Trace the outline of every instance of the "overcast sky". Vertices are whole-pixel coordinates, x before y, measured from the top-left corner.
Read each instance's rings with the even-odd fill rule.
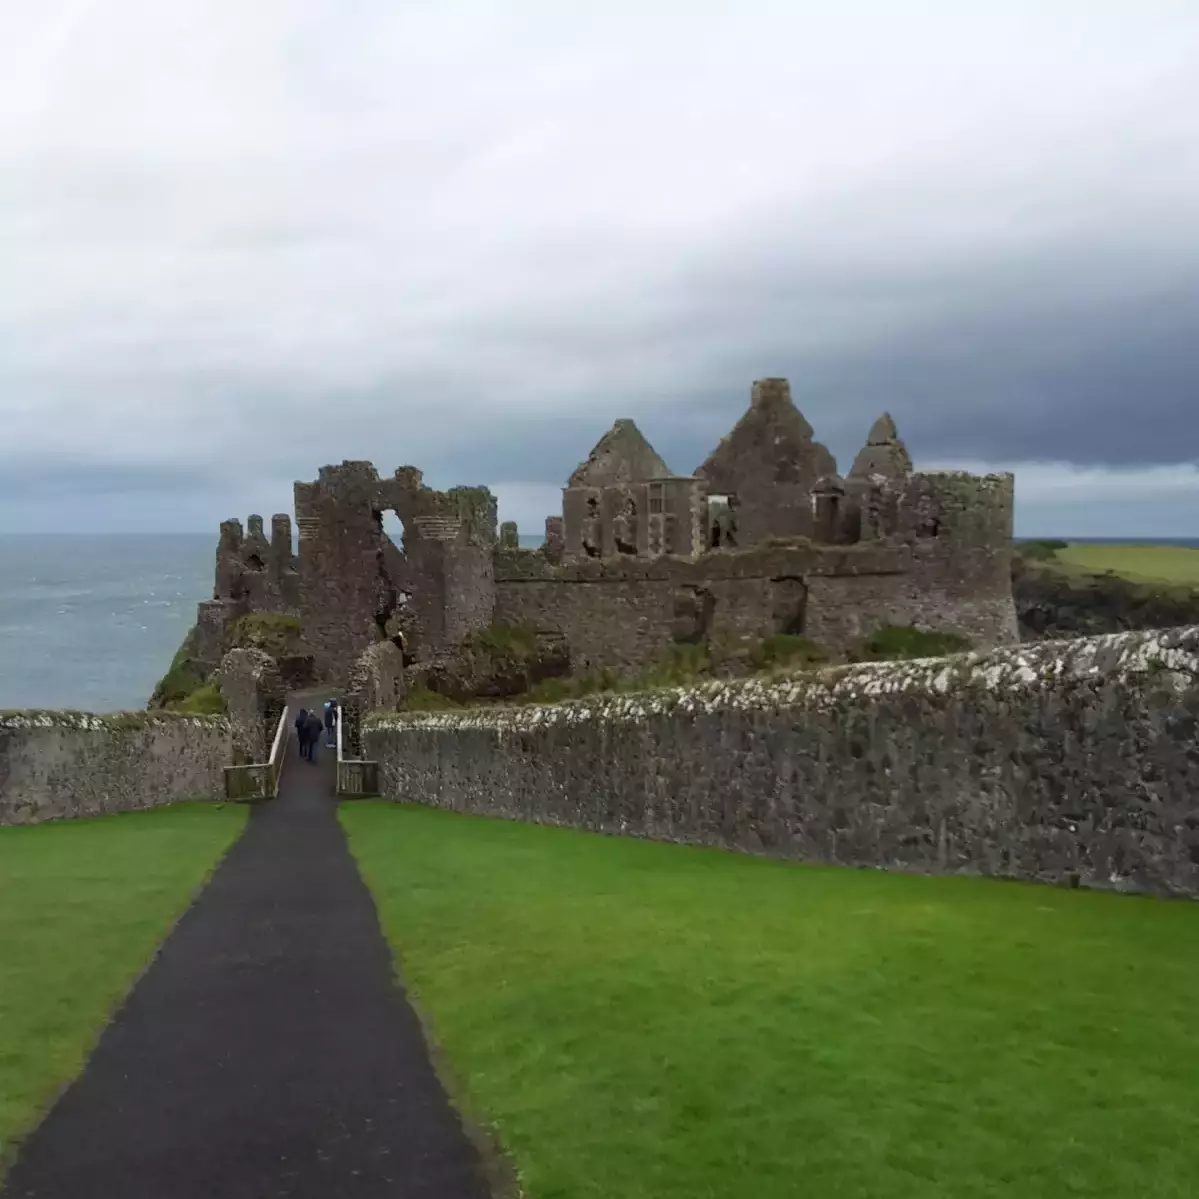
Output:
[[[0,529],[213,530],[223,516],[291,510],[291,484],[344,457],[421,466],[432,484],[489,483],[527,533],[558,507],[558,488],[615,417],[633,417],[676,472],[691,472],[745,408],[753,378],[785,374],[805,415],[846,468],[876,414],[890,409],[918,465],[997,466],[1017,471],[1018,533],[1199,537],[1199,2],[1160,0],[687,0],[494,0],[0,0]]]

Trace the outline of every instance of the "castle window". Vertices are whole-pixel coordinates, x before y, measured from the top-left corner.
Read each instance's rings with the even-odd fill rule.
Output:
[[[710,548],[734,548],[737,543],[737,527],[735,511],[737,501],[735,495],[710,495],[709,500],[709,516],[708,543]]]

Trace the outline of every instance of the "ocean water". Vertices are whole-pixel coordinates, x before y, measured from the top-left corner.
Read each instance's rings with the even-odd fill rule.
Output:
[[[0,709],[41,707],[109,711],[143,707],[193,621],[197,602],[211,597],[216,538],[210,534],[62,536],[0,536]],[[1177,539],[1155,543],[1199,546],[1199,539]],[[521,537],[530,546],[540,544],[541,537]],[[1134,539],[1072,538],[1098,542]]]
[[[0,536],[0,708],[71,708],[101,712],[143,707],[195,618],[196,603],[212,596],[216,541],[212,534]]]

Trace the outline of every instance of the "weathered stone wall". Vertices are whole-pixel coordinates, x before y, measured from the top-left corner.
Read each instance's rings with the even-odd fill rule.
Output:
[[[383,635],[391,636],[393,623],[404,625],[405,648],[419,661],[431,660],[447,650],[465,633],[489,623],[494,605],[493,555],[497,539],[495,499],[486,488],[429,489],[415,467],[400,467],[391,478],[381,478],[370,462],[349,462],[321,468],[317,482],[295,485],[295,504],[300,535],[301,617],[304,641],[314,654],[317,677],[341,685],[360,654]],[[395,547],[383,530],[382,513],[394,511],[404,526],[403,546]]]
[[[768,538],[810,536],[815,532],[811,497],[819,478],[836,473],[836,462],[825,446],[815,441],[813,429],[792,402],[790,386],[786,379],[770,378],[753,383],[750,408],[695,473],[706,483],[710,495],[724,494],[732,498],[736,525],[735,545],[743,548]]]
[[[182,800],[223,797],[223,769],[231,763],[232,737],[230,724],[224,718],[141,713],[106,716],[56,711],[0,713],[0,825],[97,815],[154,807]]]
[[[480,708],[464,712],[408,713],[367,722],[364,753],[380,763],[381,791],[389,797],[475,813],[758,852],[809,861],[938,873],[971,873],[1166,894],[1199,895],[1199,627],[1054,643],[908,663],[874,663],[770,682],[757,680],[636,696],[607,696],[549,707]]]
[[[368,649],[361,655],[351,673],[348,690],[358,701],[362,710],[367,712],[379,709],[394,709],[405,693],[405,672],[402,652],[390,642],[380,642]]]
[[[917,585],[913,551],[909,546],[878,542],[848,546],[762,545],[740,552],[717,551],[694,558],[571,560],[556,567],[538,551],[503,551],[497,554],[496,622],[562,633],[569,642],[575,673],[592,669],[637,670],[652,662],[673,641],[707,642],[717,655],[778,633],[804,633],[835,654],[887,623],[962,633],[984,645],[1015,641],[1010,581],[987,592],[977,574],[974,588],[959,589],[950,578],[935,588],[931,582],[945,562],[924,568],[924,584]]]
[[[283,679],[276,662],[271,656],[258,649],[243,648],[231,650],[223,659],[217,673],[218,686],[225,701],[233,734],[234,754],[239,763],[261,763],[268,760],[277,725],[286,703]]]

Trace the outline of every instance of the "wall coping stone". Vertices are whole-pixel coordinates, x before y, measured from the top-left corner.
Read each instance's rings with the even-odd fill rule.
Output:
[[[202,728],[223,729],[230,727],[227,718],[222,716],[181,713],[160,710],[105,713],[93,713],[64,709],[28,709],[0,711],[0,729],[26,730],[36,728],[107,731],[162,727],[167,725]]]
[[[887,694],[941,695],[975,688],[1018,693],[1119,675],[1160,674],[1163,685],[1177,692],[1199,685],[1199,625],[1172,629],[1127,632],[1086,638],[1042,642],[936,658],[862,663],[799,673],[709,683],[651,691],[607,693],[548,705],[481,706],[469,709],[370,714],[363,723],[368,730],[432,730],[448,732],[475,730],[518,733],[555,725],[565,726],[593,721],[634,723],[646,718],[681,710],[698,714],[718,710],[826,709]]]

